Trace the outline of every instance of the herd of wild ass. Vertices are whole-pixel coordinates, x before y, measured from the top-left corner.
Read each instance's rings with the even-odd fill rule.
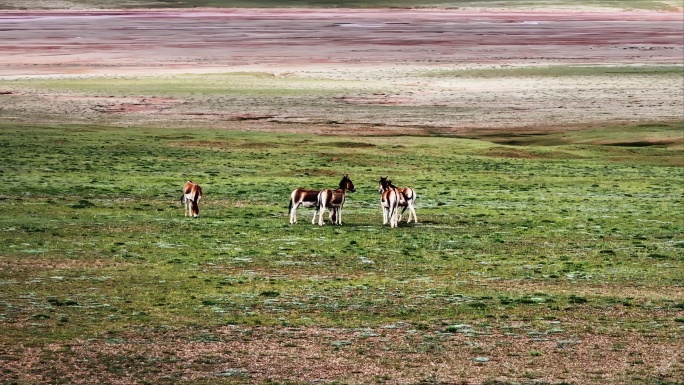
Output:
[[[342,225],[342,209],[344,205],[347,192],[357,191],[351,179],[345,174],[342,178],[337,189],[329,189],[317,190],[298,188],[291,192],[288,211],[291,224],[297,224],[297,208],[301,205],[305,207],[315,207],[312,224],[316,224],[316,218],[318,214],[318,224],[323,227],[324,223],[323,217],[325,210],[329,210],[329,217],[332,224]],[[416,193],[412,187],[395,187],[387,177],[381,177],[378,183],[378,189],[381,194],[380,200],[383,216],[383,224],[389,223],[391,227],[396,227],[407,208],[409,212],[407,223],[413,218],[414,222],[418,222],[415,210]],[[202,190],[199,185],[191,181],[187,181],[183,188],[183,194],[180,200],[185,207],[185,216],[192,216],[196,218],[199,216],[199,202],[202,197]]]

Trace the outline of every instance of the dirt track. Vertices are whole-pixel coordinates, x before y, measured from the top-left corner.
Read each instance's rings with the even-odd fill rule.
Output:
[[[81,11],[9,11],[0,13],[0,92],[12,115],[22,120],[40,111],[49,113],[58,122],[60,113],[81,116],[87,121],[106,113],[114,123],[155,122],[168,125],[189,124],[236,128],[235,120],[225,116],[260,116],[264,119],[240,120],[239,128],[272,129],[280,123],[299,123],[302,130],[330,131],[322,122],[336,121],[335,132],[366,130],[392,131],[392,127],[411,132],[431,131],[456,132],[464,130],[566,127],[665,120],[681,120],[684,107],[684,88],[681,73],[664,76],[622,75],[597,77],[586,76],[447,77],[427,81],[419,75],[425,70],[450,70],[557,65],[684,65],[682,12],[613,11],[609,12],[440,10],[229,10],[199,9],[195,10]],[[175,109],[173,103],[156,106],[147,95],[145,115],[121,105],[108,105],[105,112],[94,107],[99,101],[86,94],[78,103],[72,94],[67,104],[62,95],[40,95],[12,87],[11,79],[33,77],[147,75],[257,71],[303,78],[368,81],[377,86],[374,90],[356,89],[326,101],[302,99],[293,103],[287,115],[267,107],[273,100],[240,101],[228,105],[207,99],[193,104],[183,100],[183,110]],[[377,105],[410,107],[398,120],[395,114],[381,114],[365,108]]]

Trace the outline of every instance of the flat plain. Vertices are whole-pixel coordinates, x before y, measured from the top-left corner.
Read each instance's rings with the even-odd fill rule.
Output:
[[[124,10],[103,2],[38,1],[29,10],[16,6],[0,12],[0,382],[10,384],[521,384],[682,384],[684,373],[684,185],[684,49],[681,5],[675,3],[627,2],[569,7],[552,1],[539,8],[494,1],[485,9],[464,1],[447,7],[369,8],[150,8],[157,2],[127,2]],[[335,187],[343,174],[350,175],[358,191],[349,194],[341,226],[310,224],[313,209],[299,208],[299,224],[288,224],[288,194],[296,187]],[[383,226],[376,183],[382,175],[418,190],[418,223]],[[205,193],[199,219],[184,218],[179,191],[187,178],[202,184]]]

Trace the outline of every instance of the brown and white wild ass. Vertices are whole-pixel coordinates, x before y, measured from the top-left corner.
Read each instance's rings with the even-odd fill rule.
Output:
[[[324,226],[323,216],[326,209],[328,209],[330,213],[330,218],[333,224],[342,225],[342,209],[346,199],[346,191],[355,192],[356,190],[353,183],[346,173],[340,182],[339,188],[335,190],[329,189],[324,189],[318,194],[317,207],[317,211],[319,215],[318,226]]]
[[[318,197],[320,190],[315,190],[300,188],[296,188],[298,189],[293,190],[291,194],[288,211],[290,218],[290,224],[297,224],[297,208],[301,205],[305,207],[316,207],[315,211],[312,218],[312,224],[315,224],[316,215],[318,211],[317,207]]]
[[[312,224],[316,224],[315,220],[318,213],[318,196],[321,190],[317,190],[301,188],[298,188],[292,191],[289,203],[288,211],[290,218],[290,224],[297,224],[297,208],[301,205],[305,207],[314,207],[315,209],[312,219]],[[341,189],[346,183],[345,179],[347,175],[344,175],[339,185]]]
[[[398,191],[399,195],[399,201],[398,205],[403,208],[399,214],[398,221],[401,221],[403,214],[408,207],[409,211],[409,217],[406,219],[408,224],[411,220],[412,215],[415,223],[417,223],[417,216],[415,210],[415,203],[417,196],[414,189],[410,187],[397,187],[392,184],[392,180],[387,180],[389,187],[394,188]]]
[[[396,187],[391,187],[391,182],[385,177],[381,177],[378,190],[381,194],[381,206],[383,214],[383,225],[389,223],[392,228],[398,226],[398,210],[400,198],[400,194]]]
[[[192,216],[196,219],[199,215],[199,201],[202,197],[202,191],[201,187],[197,184],[191,181],[187,181],[183,188],[183,194],[180,199],[181,203],[185,205],[185,217]]]

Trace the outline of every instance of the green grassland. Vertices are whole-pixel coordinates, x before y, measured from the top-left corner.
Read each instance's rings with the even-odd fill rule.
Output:
[[[645,139],[638,134],[648,132],[648,140],[681,138],[682,123],[578,131],[550,142],[539,139],[516,146],[483,140],[445,137],[351,137],[239,132],[207,129],[185,130],[139,127],[125,128],[90,125],[20,125],[4,123],[0,127],[0,338],[5,362],[20,358],[24,348],[37,347],[52,355],[49,344],[68,344],[76,339],[112,341],[125,333],[160,328],[197,328],[209,330],[223,325],[284,327],[379,328],[399,322],[411,325],[418,333],[457,332],[460,324],[477,325],[476,330],[503,329],[519,321],[536,330],[550,320],[558,323],[558,335],[581,335],[588,332],[611,336],[640,335],[666,346],[680,346],[684,316],[684,232],[682,151],[679,147],[657,145],[604,145],[601,138],[625,136],[630,144]],[[341,226],[311,226],[312,209],[300,208],[298,225],[288,224],[288,196],[293,187],[335,187],[343,173],[349,174],[359,191],[348,196]],[[382,227],[377,184],[379,176],[389,176],[399,185],[412,185],[418,193],[418,223]],[[190,178],[204,187],[200,219],[184,218],[179,201],[181,185]],[[681,356],[663,373],[645,365],[621,380],[637,384],[642,379],[672,383],[684,370]],[[178,383],[151,372],[137,375],[153,383]],[[0,379],[22,379],[21,374],[5,369]],[[56,382],[63,373],[56,371],[42,377]],[[618,310],[621,317],[603,317]]]
[[[229,97],[242,96],[278,96],[283,97],[310,96],[317,97],[337,93],[350,88],[354,89],[365,88],[367,83],[361,80],[313,78],[295,77],[286,73],[277,76],[272,73],[262,72],[229,72],[227,73],[192,74],[153,76],[80,77],[59,77],[43,79],[15,79],[2,82],[7,86],[17,86],[41,90],[56,91],[96,96],[120,95],[125,96],[150,95],[172,97],[200,97],[223,96]],[[684,67],[680,72],[684,76]]]

